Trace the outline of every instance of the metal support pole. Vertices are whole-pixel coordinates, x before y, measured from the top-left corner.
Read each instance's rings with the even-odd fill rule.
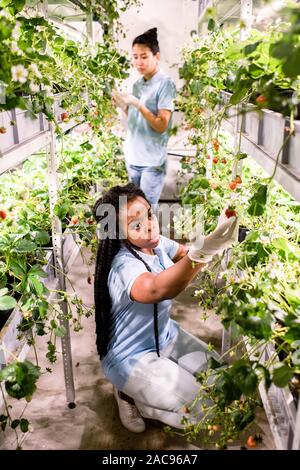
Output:
[[[240,37],[241,41],[245,40],[248,36],[250,32],[252,23],[252,0],[241,0],[241,5],[240,16],[241,24]],[[238,150],[240,133],[244,117],[241,112],[241,107],[237,105],[236,108],[236,114],[234,122],[234,150],[236,154]],[[222,338],[222,356],[230,348],[231,344],[231,332],[230,327],[227,332],[223,327]],[[233,166],[232,175],[233,179],[238,175],[242,174],[242,159]]]
[[[295,421],[294,438],[293,436],[292,450],[300,450],[300,400],[298,400],[296,417]]]
[[[243,41],[249,36],[252,24],[252,0],[241,0],[240,20],[241,24],[240,35],[240,40]],[[239,139],[239,132],[241,128],[242,122],[242,118],[240,106],[237,106],[237,109],[234,126],[235,130],[235,140],[234,144],[235,152],[237,152]],[[234,171],[233,177],[241,173],[241,168],[242,162],[240,161],[237,167]]]
[[[54,124],[50,122],[50,137],[51,135],[49,150],[47,153],[49,190],[50,207],[50,211],[52,218],[52,235],[54,255],[54,264],[59,283],[59,290],[66,292],[66,283],[64,271],[63,246],[63,242],[61,221],[52,213],[57,200],[58,189],[57,172],[57,160],[55,144]],[[66,333],[61,339],[62,347],[63,362],[66,390],[66,398],[69,408],[75,408],[75,391],[73,374],[70,332],[69,322],[67,318],[68,309],[66,301],[62,301],[60,305],[62,313],[59,320],[61,325],[65,327]]]
[[[252,0],[241,0],[241,6],[240,17],[241,23],[240,38],[241,40],[245,40],[249,35],[252,25],[252,11],[253,9]]]
[[[40,2],[39,7],[41,13],[43,17],[47,19],[49,15],[48,12],[48,0],[42,0],[44,1]]]

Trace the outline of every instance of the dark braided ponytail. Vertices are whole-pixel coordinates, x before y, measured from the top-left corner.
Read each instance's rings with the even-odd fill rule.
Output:
[[[98,353],[101,359],[107,354],[109,340],[112,335],[111,312],[112,301],[109,294],[108,283],[108,278],[113,259],[119,251],[121,246],[120,237],[119,217],[120,207],[120,197],[123,196],[127,197],[127,202],[131,201],[140,196],[148,202],[144,192],[132,183],[122,186],[116,186],[112,188],[94,204],[93,214],[97,224],[104,220],[109,215],[107,211],[100,215],[98,214],[98,210],[102,205],[109,204],[115,209],[116,215],[115,223],[116,227],[115,237],[109,237],[109,224],[110,218],[105,226],[101,227],[103,233],[107,234],[99,240],[96,259],[94,290],[96,328],[96,343]],[[158,320],[158,306],[154,303],[154,330],[157,354],[159,355]],[[128,250],[138,259],[143,262],[147,270],[151,273],[151,270],[147,263],[141,258],[129,242],[124,239],[124,243]]]

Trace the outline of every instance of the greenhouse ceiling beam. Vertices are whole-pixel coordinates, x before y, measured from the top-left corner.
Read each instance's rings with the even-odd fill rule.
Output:
[[[52,5],[63,6],[61,7],[66,6],[69,4],[70,4],[73,6],[79,7],[83,12],[87,12],[87,8],[81,1],[77,0],[67,0],[63,1],[59,0],[48,0],[48,5]]]
[[[49,20],[49,21],[55,24],[59,27],[62,27],[68,29],[81,36],[85,39],[87,39],[87,35],[83,32],[58,17],[51,17],[50,15]]]
[[[70,3],[76,6],[77,6],[83,10],[81,11],[87,12],[88,10],[88,8],[84,5],[83,4],[83,3],[78,0],[68,0]]]
[[[210,0],[199,0],[198,17],[199,24],[204,19],[208,9],[214,7],[216,12],[217,20],[221,22],[231,18],[234,13],[238,15],[234,17],[239,19],[240,6],[241,0],[218,0],[214,1]]]

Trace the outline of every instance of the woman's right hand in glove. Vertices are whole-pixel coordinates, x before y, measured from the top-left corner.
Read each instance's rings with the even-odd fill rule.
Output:
[[[237,241],[238,229],[238,221],[237,217],[231,217],[225,220],[222,215],[224,211],[223,211],[219,219],[218,225],[214,231],[208,235],[201,234],[200,229],[196,230],[195,234],[192,240],[191,239],[192,244],[189,249],[188,256],[192,261],[203,263],[207,263],[211,261],[214,255],[222,253],[225,249],[230,248],[235,241]]]

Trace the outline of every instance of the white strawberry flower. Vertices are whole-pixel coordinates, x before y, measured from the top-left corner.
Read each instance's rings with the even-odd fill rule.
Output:
[[[17,42],[16,41],[12,41],[11,46],[11,52],[17,54],[22,54],[22,52],[18,46]]]
[[[52,87],[48,85],[46,85],[45,84],[44,89],[46,92],[47,93],[52,93]]]
[[[39,88],[40,89],[38,84],[31,82],[29,86],[30,89],[32,93],[36,93],[39,92]]]
[[[17,41],[19,39],[21,32],[21,24],[18,22],[17,21],[13,29],[11,34],[13,39]]]
[[[10,19],[11,21],[11,16],[7,10],[3,9],[0,12],[0,17],[5,17],[3,18]]]
[[[207,76],[210,78],[216,77],[215,76],[217,72],[218,71],[214,68],[209,68],[207,71]]]
[[[30,71],[38,78],[41,79],[42,77],[42,75],[40,71],[35,63],[31,63],[29,66]]]
[[[11,67],[12,80],[16,82],[25,83],[27,80],[28,74],[28,70],[21,64],[16,65]]]

